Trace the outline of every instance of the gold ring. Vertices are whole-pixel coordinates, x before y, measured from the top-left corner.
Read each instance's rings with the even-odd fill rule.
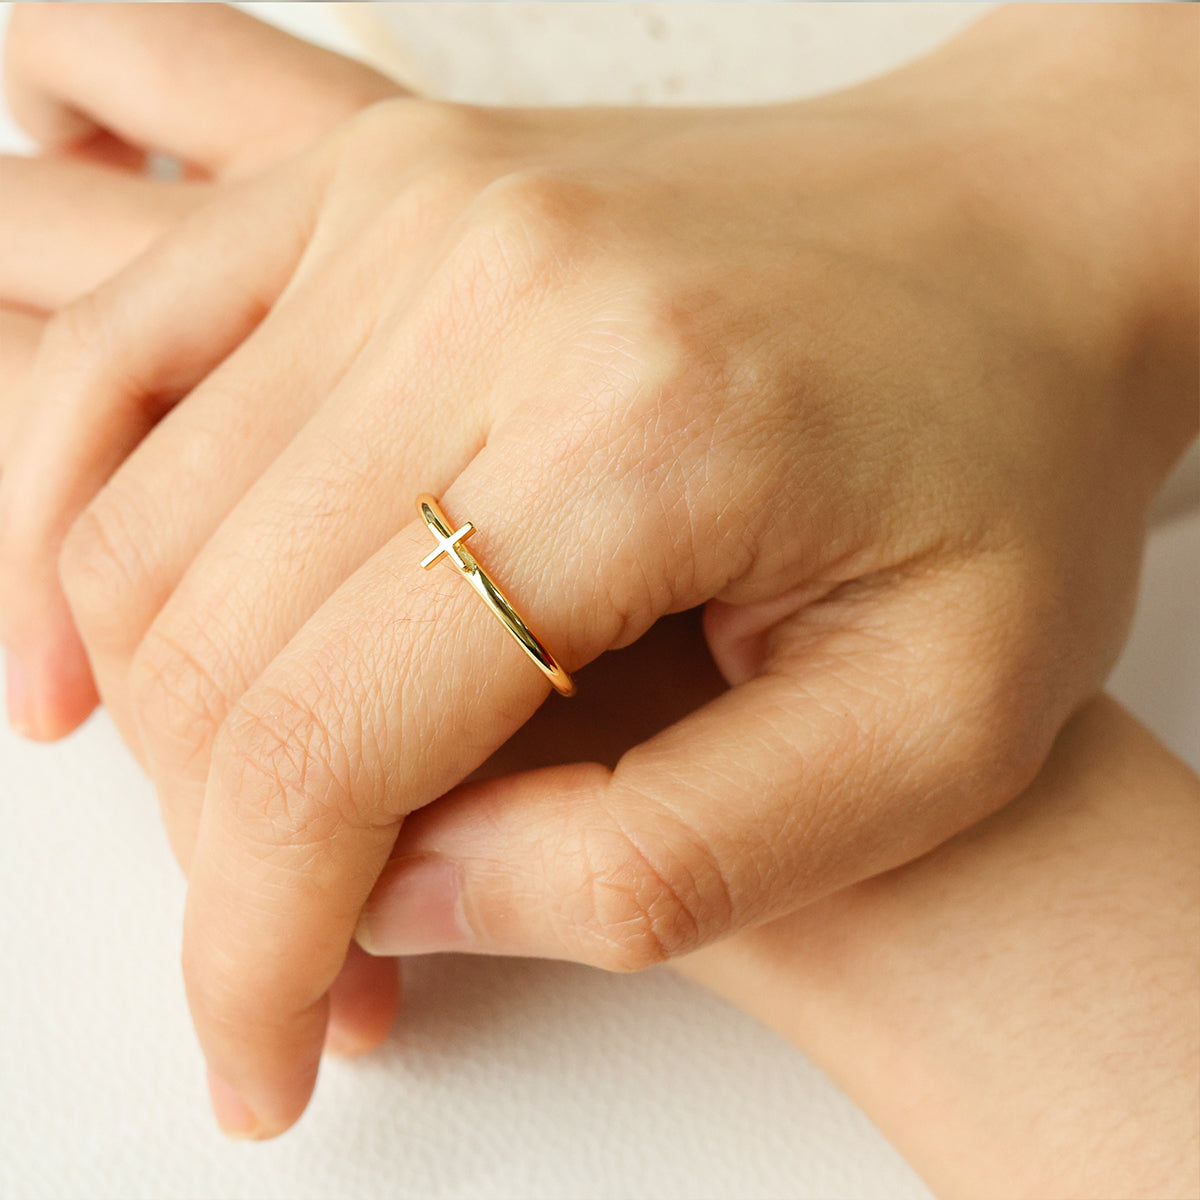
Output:
[[[573,696],[577,688],[571,678],[519,616],[507,598],[462,542],[476,530],[469,521],[454,531],[435,497],[429,494],[421,494],[417,502],[419,512],[437,542],[437,547],[421,561],[421,566],[428,571],[443,555],[467,579],[477,594],[501,622],[527,655],[549,680],[556,690],[564,696]]]

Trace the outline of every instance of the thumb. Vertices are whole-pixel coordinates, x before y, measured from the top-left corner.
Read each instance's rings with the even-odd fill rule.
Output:
[[[363,911],[356,938],[371,953],[404,954],[449,950],[564,958],[621,971],[646,967],[789,911],[843,886],[910,860],[1001,802],[1016,785],[1013,770],[996,762],[1005,756],[981,672],[955,669],[955,640],[947,635],[940,663],[929,662],[929,637],[887,639],[878,632],[895,600],[838,617],[834,631],[819,636],[811,614],[777,628],[761,672],[623,754],[613,770],[593,761],[556,765],[462,785],[406,820],[392,855]],[[821,606],[821,619],[830,621],[837,604]]]

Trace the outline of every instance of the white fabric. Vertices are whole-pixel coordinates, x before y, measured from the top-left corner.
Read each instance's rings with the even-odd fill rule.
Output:
[[[367,1061],[326,1065],[311,1109],[294,1131],[271,1145],[234,1145],[221,1138],[211,1122],[177,966],[183,888],[160,830],[154,798],[102,714],[60,747],[33,748],[0,729],[2,919],[0,925],[0,1196],[8,1200],[597,1200],[738,1200],[915,1200],[929,1193],[858,1111],[808,1063],[761,1026],[664,970],[623,978],[563,965],[476,959],[428,959],[413,965],[402,1022],[384,1051]],[[910,55],[972,18],[963,7],[902,6],[566,5],[458,6],[412,5],[384,14],[395,30],[413,30],[403,49],[427,86],[478,100],[624,97],[748,99],[752,83],[771,95],[830,87]],[[1156,534],[1138,624],[1115,690],[1193,763],[1200,761],[1200,677],[1194,611],[1200,555],[1200,518],[1193,516]],[[288,5],[281,19],[324,41],[353,45],[347,26],[319,5]],[[21,144],[8,125],[0,130],[0,149]]]

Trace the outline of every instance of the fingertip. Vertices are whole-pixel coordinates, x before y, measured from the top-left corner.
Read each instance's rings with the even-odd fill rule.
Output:
[[[223,1072],[210,1063],[207,1067],[208,1092],[212,1111],[220,1131],[231,1140],[267,1141],[280,1136],[294,1126],[306,1109],[315,1084],[315,1071],[309,1072],[306,1081],[291,1077],[280,1088],[278,1079],[264,1087],[262,1079],[248,1079],[231,1082]]]
[[[209,1070],[209,1090],[214,1114],[222,1130],[236,1139],[267,1140],[283,1134],[302,1117],[313,1095],[319,1072],[322,1046],[328,1023],[329,1002],[326,994],[311,1004],[289,1011],[260,1010],[252,985],[233,986],[236,978],[196,966],[195,937],[185,912],[183,959],[184,980],[193,1019]],[[196,875],[194,867],[187,911],[191,911]],[[222,946],[228,945],[228,930],[222,930]]]
[[[33,736],[33,718],[27,671],[22,661],[14,654],[6,651],[5,660],[6,691],[8,720],[14,731],[25,737]]]
[[[207,1071],[207,1077],[211,1106],[221,1132],[233,1140],[253,1140],[264,1136],[261,1121],[238,1091],[210,1066]]]
[[[14,731],[27,739],[40,742],[51,742],[61,739],[81,725],[98,705],[99,699],[89,662],[77,635],[71,635],[43,651],[6,651],[5,673],[8,720]]]
[[[322,1051],[338,1058],[355,1058],[364,1057],[378,1048],[386,1038],[386,1033],[382,1036],[363,1036],[360,1031],[331,1022]]]
[[[374,958],[356,944],[351,943],[341,971],[330,990],[330,1018],[325,1037],[324,1051],[342,1057],[358,1057],[374,1051],[387,1039],[399,1008],[401,988],[399,962],[396,958]]]

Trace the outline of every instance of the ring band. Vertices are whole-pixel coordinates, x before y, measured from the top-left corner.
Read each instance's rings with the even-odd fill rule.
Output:
[[[573,680],[519,616],[507,598],[463,543],[476,529],[469,521],[454,531],[435,497],[429,494],[421,494],[417,501],[419,512],[438,544],[420,563],[427,571],[443,556],[467,579],[477,594],[498,618],[526,654],[543,673],[559,693],[565,696],[573,696],[576,690]]]

